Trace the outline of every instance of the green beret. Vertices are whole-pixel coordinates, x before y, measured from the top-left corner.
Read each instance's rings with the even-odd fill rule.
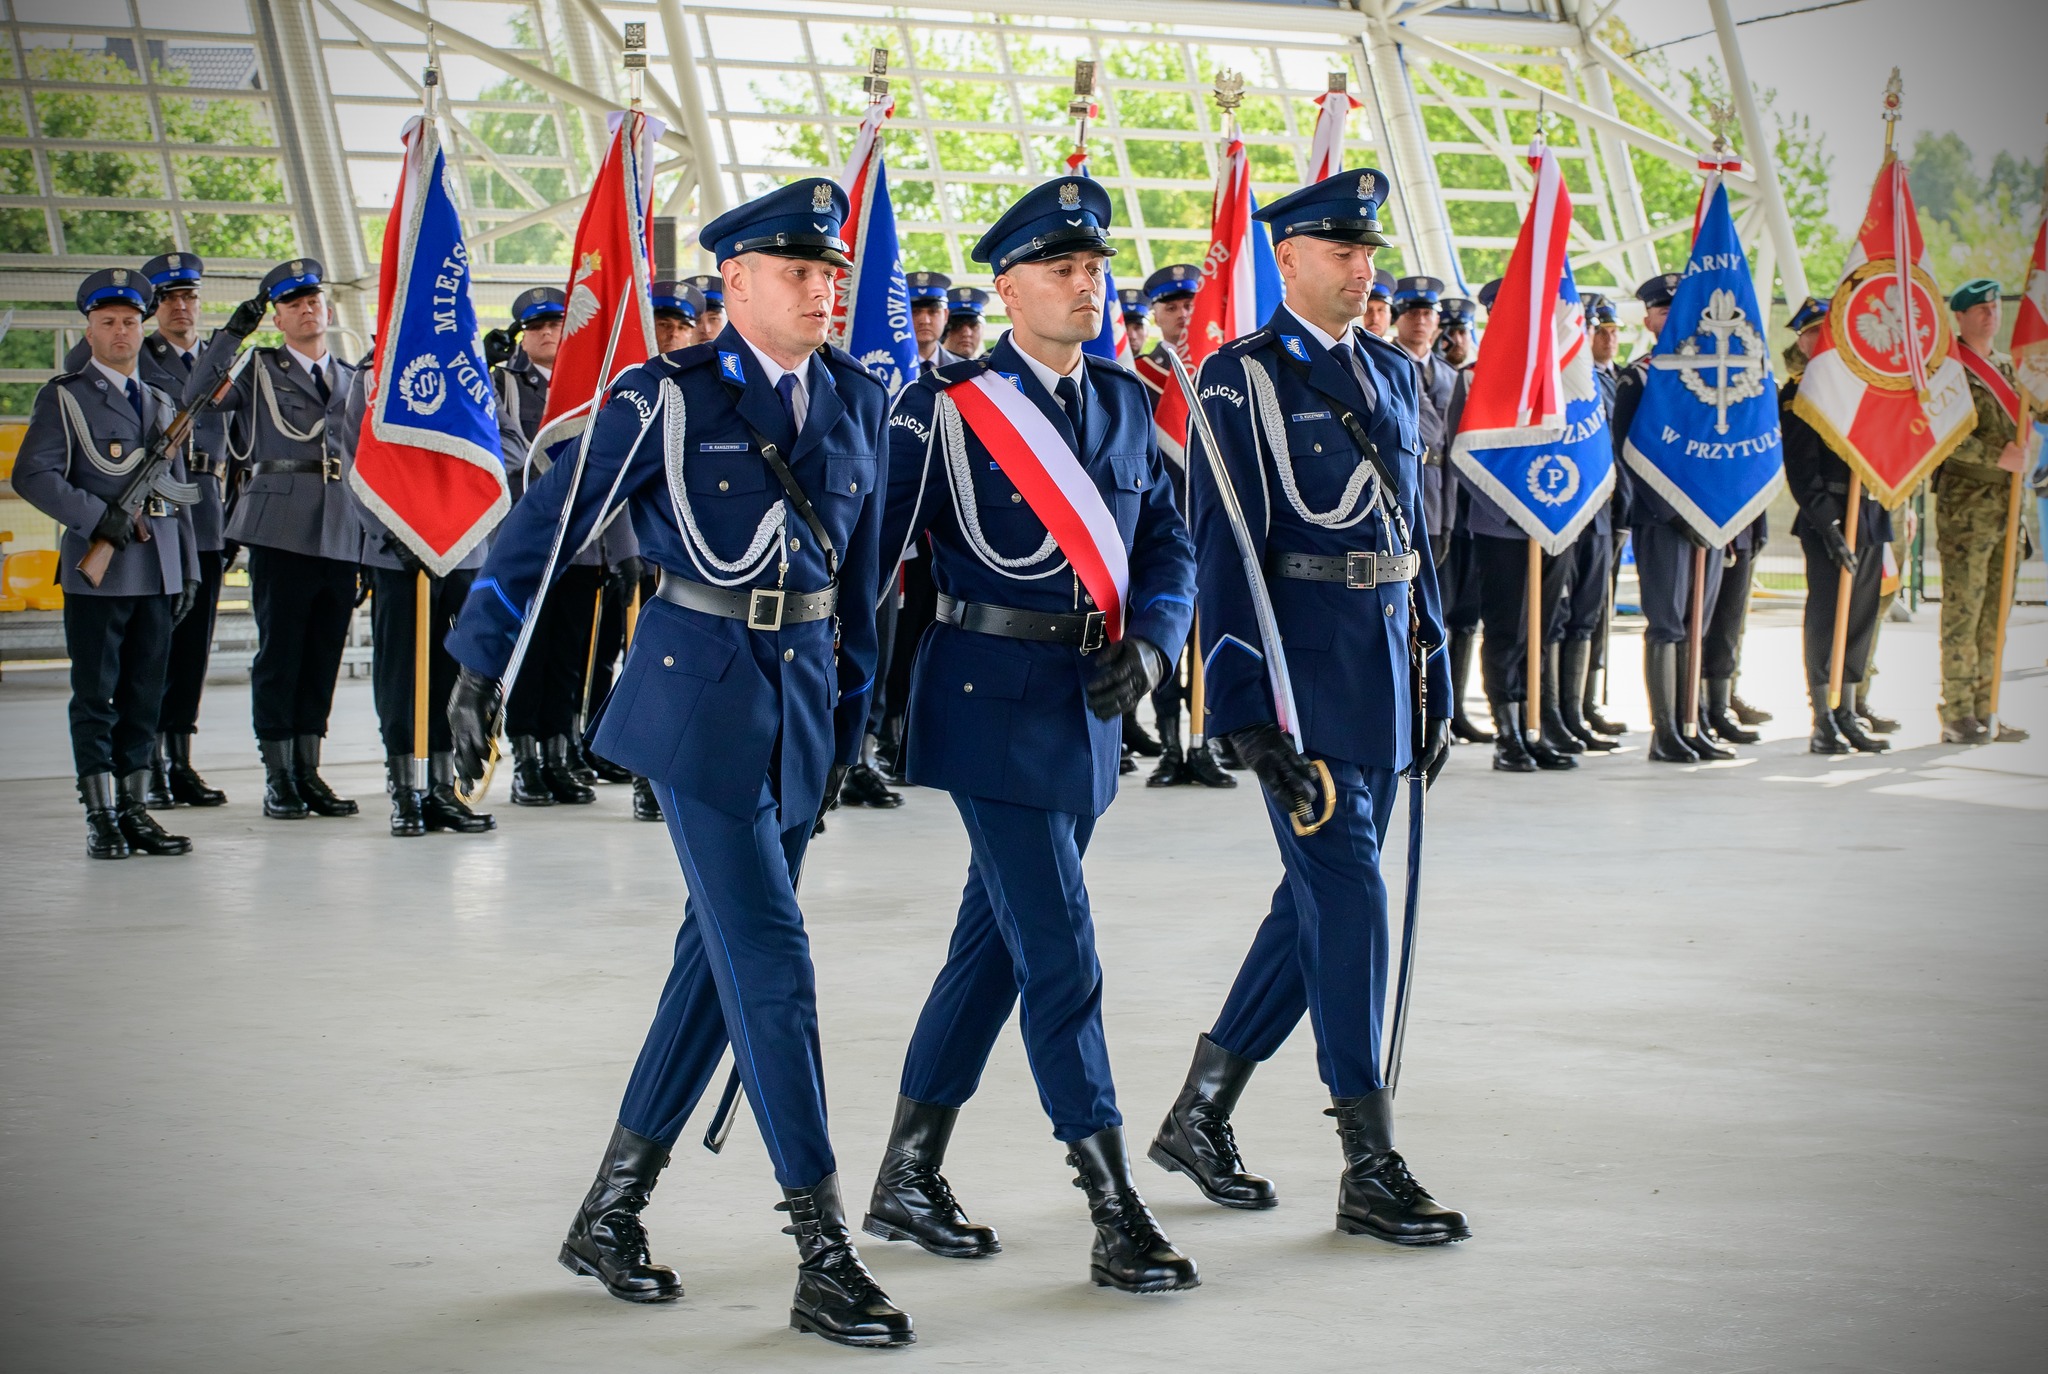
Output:
[[[1951,310],[1959,312],[1984,303],[1998,300],[2003,292],[2000,283],[1990,278],[1977,278],[1963,284],[1951,294],[1948,303]]]

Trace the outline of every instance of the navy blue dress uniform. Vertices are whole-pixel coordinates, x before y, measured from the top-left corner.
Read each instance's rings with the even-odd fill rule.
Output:
[[[689,889],[671,971],[628,1085],[602,1168],[573,1224],[560,1259],[625,1299],[660,1302],[681,1295],[673,1271],[651,1263],[638,1213],[729,1043],[803,1254],[793,1323],[840,1341],[906,1343],[911,1327],[864,1271],[846,1236],[827,1124],[813,970],[795,885],[822,801],[857,748],[872,676],[887,392],[853,357],[824,345],[786,373],[730,323],[712,342],[651,359],[616,382],[596,420],[584,478],[571,499],[569,462],[536,479],[504,522],[448,644],[462,668],[451,711],[464,776],[480,766],[486,718],[527,607],[534,605],[562,506],[570,504],[566,549],[582,543],[619,505],[628,509],[661,580],[591,735],[595,750],[653,781]],[[845,194],[827,180],[809,178],[725,213],[700,232],[720,262],[750,252],[844,263]]]
[[[1461,528],[1469,543],[1470,561],[1461,571],[1459,596],[1474,603],[1485,632],[1480,644],[1482,686],[1495,727],[1484,736],[1494,744],[1493,768],[1499,771],[1569,770],[1578,764],[1562,738],[1541,732],[1538,722],[1524,720],[1527,697],[1526,662],[1528,639],[1528,535],[1517,522],[1472,479],[1459,473]],[[1541,560],[1540,604],[1544,613],[1539,635],[1549,627],[1565,593],[1569,558],[1544,554]],[[1456,434],[1473,375],[1469,368],[1459,374],[1447,415],[1447,431]],[[1480,301],[1490,307],[1501,283],[1496,279],[1480,289]],[[1464,647],[1453,640],[1454,665]],[[1462,705],[1463,686],[1453,688]]]
[[[116,505],[175,414],[170,398],[141,377],[132,358],[127,369],[89,356],[82,367],[62,373],[38,391],[12,474],[14,492],[61,525],[59,572],[71,690],[68,721],[78,785],[87,813],[87,851],[92,858],[123,859],[133,850],[155,855],[189,852],[189,840],[166,834],[146,812],[147,792],[174,623],[195,605],[201,576],[190,508],[154,491],[134,520]],[[138,327],[153,305],[153,290],[141,272],[116,267],[91,274],[76,291],[79,313],[133,311]],[[97,538],[115,545],[112,561],[96,587],[76,567]],[[169,474],[176,483],[189,479],[180,455]]]
[[[1703,733],[1686,735],[1679,729],[1677,717],[1687,673],[1698,675],[1699,665],[1686,663],[1695,550],[1705,545],[1689,523],[1648,483],[1630,483],[1628,514],[1643,613],[1647,622],[1644,635],[1645,671],[1654,736],[1647,755],[1654,761],[1687,762],[1734,757]],[[1620,371],[1612,420],[1618,468],[1624,464],[1623,449],[1648,377],[1650,350],[1645,350]],[[1634,294],[1648,309],[1668,308],[1682,277],[1666,272],[1641,283]],[[1724,559],[1711,549],[1704,562],[1703,605],[1713,606],[1718,595]]]
[[[1469,717],[1465,704],[1482,615],[1479,578],[1469,520],[1469,486],[1453,479],[1445,485],[1446,521],[1449,527],[1448,538],[1432,545],[1438,568],[1438,579],[1449,643],[1452,695],[1451,738],[1466,743],[1493,743],[1497,736]],[[1499,285],[1497,280],[1480,289],[1478,302],[1452,297],[1439,301],[1439,351],[1453,328],[1473,329],[1480,306],[1489,305]],[[1454,368],[1453,398],[1470,382],[1466,375],[1475,363],[1476,351],[1470,349],[1465,360]],[[1456,435],[1449,403],[1445,409],[1446,450]]]
[[[1447,546],[1456,511],[1455,483],[1447,482],[1447,452],[1451,435],[1447,428],[1448,412],[1457,372],[1431,349],[1414,361],[1419,375],[1418,404],[1420,435],[1424,452],[1423,493],[1424,522],[1433,552]],[[1426,276],[1408,276],[1397,280],[1391,308],[1396,321],[1413,310],[1439,310],[1444,284],[1438,279]]]
[[[352,369],[330,352],[318,359],[303,358],[287,345],[253,349],[245,369],[214,408],[228,414],[234,488],[225,536],[248,550],[252,605],[260,643],[250,670],[253,724],[266,774],[265,816],[279,819],[354,815],[356,802],[336,796],[317,770],[360,577],[363,533],[346,480],[347,449],[341,436]],[[233,354],[261,322],[263,310],[322,290],[324,270],[318,261],[304,257],[279,264],[263,278],[257,295],[212,336],[188,384],[187,404],[203,399],[196,393],[217,362]]]
[[[1154,439],[1149,399],[1128,368],[1084,354],[1066,377],[1022,353],[1007,332],[988,356],[947,367],[902,391],[891,416],[886,559],[921,537],[929,538],[939,613],[918,650],[909,700],[908,780],[950,793],[967,830],[972,859],[947,958],[929,994],[907,1052],[895,1125],[866,1223],[868,1231],[954,1257],[987,1254],[999,1247],[993,1230],[967,1222],[939,1171],[957,1111],[975,1091],[997,1034],[1021,1000],[1023,1036],[1043,1107],[1082,1181],[1098,1231],[1090,1273],[1097,1283],[1141,1291],[1194,1286],[1195,1268],[1159,1234],[1131,1180],[1101,1018],[1102,981],[1082,865],[1095,825],[1117,792],[1122,714],[1180,649],[1193,613],[1193,553]],[[1071,449],[1110,512],[1129,558],[1122,641],[1104,645],[1105,624],[1051,533],[945,393],[989,374],[1015,385]],[[1026,191],[974,246],[973,256],[1000,277],[1019,266],[1076,254],[1109,255],[1110,199],[1097,182],[1067,176]],[[1112,708],[1105,708],[1104,680],[1141,664]]]
[[[604,649],[593,637],[608,576],[623,585],[638,580],[644,565],[629,518],[613,518],[587,547],[567,545],[558,579],[547,591],[529,650],[528,662],[507,701],[505,723],[514,751],[512,799],[517,806],[588,805],[596,799],[580,751],[586,670]],[[539,430],[548,403],[549,375],[522,350],[493,372],[494,385],[525,446]],[[522,330],[566,318],[566,296],[557,288],[532,288],[514,301],[514,325]],[[513,490],[516,498],[533,474],[522,457]],[[626,781],[632,774],[608,766],[607,780]]]
[[[373,698],[387,761],[387,791],[392,801],[390,828],[393,836],[412,837],[435,831],[478,834],[495,828],[494,817],[473,812],[458,796],[446,705],[458,668],[444,641],[488,552],[489,540],[482,541],[446,576],[429,574],[428,773],[425,779],[414,776],[417,580],[425,566],[350,489],[364,533],[363,563],[370,585]],[[373,354],[360,360],[352,378],[341,432],[351,470],[366,419]],[[512,466],[524,459],[524,444],[507,411],[498,407],[501,459]]]
[[[1430,1201],[1395,1152],[1381,1041],[1392,949],[1380,852],[1403,771],[1440,766],[1446,742],[1449,663],[1422,499],[1424,455],[1416,368],[1408,354],[1354,325],[1334,337],[1285,304],[1257,332],[1221,346],[1202,366],[1197,387],[1265,574],[1294,689],[1301,752],[1280,729],[1242,556],[1198,434],[1190,438],[1210,730],[1230,737],[1260,777],[1286,872],[1213,1028],[1200,1038],[1186,1082],[1150,1149],[1154,1162],[1190,1177],[1213,1202],[1252,1210],[1276,1205],[1272,1184],[1244,1170],[1228,1120],[1250,1076],[1308,1014],[1347,1161],[1336,1212],[1339,1229],[1416,1245],[1464,1238],[1465,1218]],[[1364,247],[1387,244],[1377,216],[1390,184],[1377,169],[1351,168],[1255,210],[1280,243],[1299,236]],[[1313,835],[1297,835],[1289,815],[1318,791],[1307,757],[1326,764],[1335,789],[1334,813]],[[1412,648],[1419,643],[1430,722],[1419,731]]]

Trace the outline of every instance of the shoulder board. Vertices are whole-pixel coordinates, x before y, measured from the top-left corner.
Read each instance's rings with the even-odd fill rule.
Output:
[[[838,371],[864,379],[886,393],[887,388],[878,378],[849,353],[827,342],[817,350],[827,363]]]
[[[1270,329],[1263,327],[1250,333],[1225,343],[1216,352],[1240,357],[1259,349],[1271,346],[1277,342],[1277,338]]]
[[[715,361],[717,350],[712,343],[700,343],[649,358],[648,365],[657,365],[666,369],[666,375],[674,375]]]
[[[931,376],[941,389],[961,382],[970,381],[988,369],[989,365],[983,357],[963,360],[935,369]]]
[[[55,385],[85,380],[87,373],[81,369],[58,374],[51,378],[48,384]]]

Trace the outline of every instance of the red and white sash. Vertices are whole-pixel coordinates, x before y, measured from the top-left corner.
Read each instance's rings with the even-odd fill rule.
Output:
[[[1128,559],[1120,531],[1101,494],[1064,438],[1030,400],[997,372],[984,371],[970,381],[955,384],[946,390],[961,416],[1054,539],[1096,605],[1105,615],[1107,640],[1121,640],[1124,630],[1124,608],[1129,582]]]
[[[1955,353],[1967,371],[1986,387],[1999,402],[2016,428],[2024,430],[2024,404],[2018,390],[1997,368],[1992,362],[1975,351],[1959,337],[1955,340]]]

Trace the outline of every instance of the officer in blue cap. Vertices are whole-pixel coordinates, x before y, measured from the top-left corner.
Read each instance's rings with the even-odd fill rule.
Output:
[[[251,350],[250,362],[214,409],[229,413],[229,441],[237,456],[235,491],[224,537],[248,549],[251,599],[260,642],[250,672],[253,724],[266,776],[265,816],[275,819],[354,816],[358,804],[335,794],[317,770],[348,630],[358,598],[363,531],[348,485],[349,451],[341,431],[353,368],[328,351],[329,308],[322,264],[310,257],[279,263],[207,344],[185,393],[187,403],[199,401],[203,383],[272,312],[284,343]]]
[[[1630,487],[1628,518],[1646,625],[1644,637],[1645,676],[1654,733],[1646,756],[1657,762],[1689,763],[1734,758],[1733,752],[1718,745],[1705,730],[1686,736],[1679,727],[1678,713],[1686,674],[1699,675],[1699,665],[1684,662],[1694,564],[1693,550],[1705,545],[1695,529],[1647,482]],[[1618,467],[1647,380],[1651,350],[1646,348],[1622,370],[1616,389],[1612,428]],[[1679,273],[1661,273],[1642,282],[1634,293],[1645,309],[1645,327],[1654,339],[1662,330],[1681,277]],[[1712,554],[1704,560],[1703,596],[1705,605],[1714,605],[1722,575],[1722,557]]]
[[[1436,355],[1433,347],[1439,324],[1438,307],[1444,287],[1440,280],[1430,276],[1409,276],[1398,279],[1392,300],[1393,340],[1413,361],[1418,372],[1420,436],[1424,451],[1423,494],[1424,519],[1433,552],[1447,546],[1456,509],[1454,483],[1447,483],[1445,477],[1449,436],[1446,430],[1446,413],[1455,384],[1455,369]]]
[[[1622,464],[1615,471],[1615,490],[1594,522],[1609,530],[1604,555],[1597,545],[1582,544],[1574,556],[1568,591],[1574,633],[1568,634],[1561,649],[1560,702],[1567,730],[1590,750],[1603,751],[1615,747],[1609,742],[1628,732],[1625,723],[1607,717],[1601,705],[1601,673],[1605,666],[1612,620],[1615,569],[1627,537],[1626,512],[1633,478]],[[1615,362],[1620,332],[1618,312],[1611,298],[1589,291],[1582,296],[1595,381],[1600,392],[1607,422],[1611,425],[1620,372]],[[1597,590],[1597,604],[1590,600]]]
[[[1159,341],[1155,347],[1168,347],[1184,351],[1186,331],[1191,317],[1194,301],[1204,282],[1197,264],[1177,263],[1162,266],[1145,279],[1142,289],[1152,306],[1153,322]]]
[[[63,527],[58,559],[67,652],[71,665],[70,733],[80,797],[87,811],[87,856],[97,859],[188,853],[190,840],[164,832],[147,810],[147,793],[174,624],[190,614],[199,596],[201,576],[189,506],[169,498],[164,488],[187,480],[182,460],[173,461],[169,483],[155,486],[132,516],[118,504],[175,412],[168,397],[138,374],[143,322],[154,303],[150,281],[133,269],[111,268],[92,273],[76,291],[89,356],[39,389],[12,473],[13,491]],[[78,568],[96,540],[113,545],[112,559],[96,586]]]
[[[1380,1043],[1391,950],[1380,851],[1404,769],[1434,776],[1446,753],[1445,660],[1435,574],[1422,508],[1423,455],[1416,370],[1409,355],[1358,327],[1372,284],[1388,178],[1375,168],[1351,168],[1254,211],[1271,229],[1286,298],[1260,330],[1221,346],[1202,366],[1198,391],[1266,576],[1293,680],[1300,748],[1278,724],[1249,582],[1215,474],[1198,433],[1189,438],[1210,732],[1229,736],[1262,784],[1286,872],[1214,1027],[1199,1039],[1186,1081],[1150,1148],[1153,1161],[1190,1177],[1206,1197],[1224,1206],[1261,1210],[1277,1203],[1272,1183],[1245,1170],[1228,1123],[1254,1068],[1277,1050],[1312,1005],[1318,1066],[1331,1097],[1344,1157],[1337,1207],[1338,1230],[1416,1246],[1464,1239],[1466,1218],[1433,1202],[1397,1153]],[[1304,837],[1289,820],[1309,806],[1322,815],[1329,785],[1336,795],[1326,822]],[[1430,717],[1424,726],[1411,681],[1413,651],[1423,653]]]
[[[651,305],[655,323],[656,351],[666,353],[700,342],[699,324],[703,301],[702,293],[683,280],[661,280],[650,283]]]
[[[495,727],[500,683],[527,607],[535,603],[565,505],[572,549],[623,503],[661,580],[590,737],[596,752],[652,780],[689,888],[673,964],[597,1175],[564,1240],[560,1262],[628,1301],[669,1301],[682,1294],[674,1271],[651,1260],[640,1211],[729,1042],[779,1183],[801,1258],[791,1324],[842,1344],[901,1345],[914,1339],[910,1319],[890,1303],[850,1244],[827,1125],[813,967],[794,883],[819,815],[858,750],[874,668],[885,390],[854,358],[827,344],[837,272],[846,266],[846,196],[831,180],[809,177],[726,212],[702,227],[699,240],[719,264],[728,323],[713,341],[650,359],[615,382],[598,416],[580,481],[573,463],[554,464],[510,512],[447,645],[462,667],[450,708],[461,775],[478,776]]]
[[[704,298],[704,306],[700,313],[699,328],[704,341],[708,342],[722,332],[725,324],[724,293],[723,279],[717,274],[701,274],[684,278],[686,284],[696,288]]]
[[[948,366],[904,389],[892,414],[885,562],[922,537],[930,541],[939,617],[919,648],[909,706],[908,778],[950,794],[968,832],[972,860],[947,959],[929,995],[908,1049],[890,1141],[864,1228],[947,1257],[983,1257],[1000,1249],[995,1231],[967,1219],[940,1170],[959,1108],[975,1091],[997,1035],[1020,1000],[1023,1035],[1042,1103],[1085,1193],[1096,1232],[1089,1269],[1093,1283],[1144,1293],[1197,1285],[1196,1266],[1172,1247],[1139,1196],[1124,1141],[1101,1018],[1102,982],[1082,864],[1096,822],[1117,791],[1123,714],[1159,679],[1184,639],[1192,612],[1193,556],[1153,434],[1148,398],[1129,369],[1082,351],[1102,329],[1112,202],[1099,181],[1067,175],[1027,190],[972,248],[973,261],[987,265],[1012,326],[987,356]],[[1129,572],[1123,587],[1106,571],[1121,562]]]
[[[1372,285],[1369,290],[1360,326],[1367,332],[1384,340],[1391,334],[1393,299],[1397,282],[1392,273],[1384,269],[1376,269]]]
[[[1141,287],[1125,287],[1118,290],[1118,303],[1125,328],[1130,357],[1136,358],[1143,355],[1150,341],[1152,302]]]
[[[1478,306],[1475,301],[1464,297],[1444,296],[1438,301],[1439,323],[1436,350],[1453,369],[1461,369],[1471,362],[1476,354],[1473,331],[1477,321]]]
[[[979,356],[983,347],[984,315],[990,299],[988,293],[978,288],[957,286],[947,290],[948,313],[942,343],[951,354],[964,359]]]
[[[1482,614],[1479,577],[1470,521],[1469,488],[1460,480],[1449,486],[1450,538],[1431,546],[1437,565],[1440,596],[1448,639],[1451,693],[1451,737],[1455,742],[1491,744],[1497,736],[1468,716],[1465,703]],[[1446,435],[1455,437],[1453,412],[1462,408],[1462,392],[1469,384],[1469,373],[1477,356],[1472,337],[1482,301],[1489,305],[1498,286],[1497,280],[1480,289],[1478,301],[1456,297],[1440,299],[1438,353],[1455,371],[1452,399],[1445,412]]]
[[[511,328],[519,348],[506,363],[493,369],[493,383],[505,408],[511,412],[520,431],[529,442],[537,431],[546,408],[550,375],[559,350],[566,314],[566,295],[559,287],[534,287],[520,294],[513,302]],[[514,495],[518,494],[521,474],[515,474]]]
[[[961,359],[943,346],[942,337],[946,331],[949,314],[948,294],[952,287],[951,279],[944,273],[920,270],[907,273],[906,278],[912,327],[919,359],[918,374],[924,375],[937,368]]]

